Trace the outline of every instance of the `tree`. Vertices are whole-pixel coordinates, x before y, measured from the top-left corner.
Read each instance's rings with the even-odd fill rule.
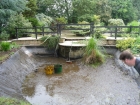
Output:
[[[38,11],[39,13],[43,13],[48,16],[55,17],[63,17],[67,18],[68,21],[70,21],[70,17],[72,12],[72,0],[38,0],[37,2],[39,10],[38,8]]]
[[[26,0],[1,0],[0,3],[0,26],[2,26],[2,24],[6,24],[8,21],[9,17],[13,14],[14,14],[22,12],[26,9],[27,9],[26,6],[26,2],[27,4]]]
[[[23,14],[24,16],[28,18],[31,17],[35,17],[37,9],[37,0],[28,0],[28,2],[26,6],[30,9],[24,11]]]
[[[133,6],[135,10],[133,11],[135,11],[138,18],[139,20],[140,18],[140,0],[133,0]]]
[[[118,18],[123,19],[125,23],[127,23],[133,20],[137,19],[137,17],[135,9],[133,6],[133,4],[132,0],[109,0],[110,3],[108,4],[110,5],[112,9],[112,14],[111,12],[112,18]]]
[[[100,16],[101,22],[103,22],[107,24],[109,19],[111,18],[111,6],[110,8],[108,0],[96,0],[95,3],[94,8],[94,12],[95,14]]]
[[[93,8],[95,4],[94,5],[94,0],[73,0],[72,6],[73,8],[72,16],[71,16],[73,19],[78,20],[79,17],[81,21],[81,18],[87,17],[87,18],[91,18],[93,16],[94,12],[94,8]],[[89,20],[91,19],[87,19]]]

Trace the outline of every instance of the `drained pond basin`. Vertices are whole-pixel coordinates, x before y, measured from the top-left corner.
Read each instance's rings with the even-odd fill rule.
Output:
[[[18,98],[22,97],[28,101],[33,105],[139,105],[139,89],[137,84],[133,78],[129,75],[125,75],[123,71],[116,65],[114,56],[108,56],[104,64],[96,68],[84,64],[82,59],[78,59],[70,63],[66,63],[66,59],[62,58],[59,58],[51,56],[39,56],[33,55],[29,49],[24,47],[16,53],[7,61],[0,65],[0,79],[1,77],[0,86],[0,96],[9,96]],[[62,73],[58,74],[46,75],[44,68],[48,65],[53,64],[62,64]]]

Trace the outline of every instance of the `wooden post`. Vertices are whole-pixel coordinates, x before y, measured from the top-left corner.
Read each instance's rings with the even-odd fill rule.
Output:
[[[130,34],[132,30],[132,26],[130,26]]]
[[[60,35],[61,37],[61,24],[59,24],[59,29]]]
[[[117,37],[117,25],[115,28],[115,40]]]
[[[139,26],[139,36],[140,34],[140,24]]]
[[[110,32],[112,38],[112,26],[111,28],[111,34]]]
[[[15,28],[16,32],[16,39],[18,39],[18,30],[19,29]]]
[[[93,34],[94,27],[94,23],[91,23],[90,26],[90,34]]]
[[[57,26],[57,35],[59,35],[59,24],[55,25]]]
[[[44,37],[44,27],[42,27],[42,34]]]
[[[37,27],[35,25],[35,36],[37,40]]]
[[[92,25],[90,23],[90,36],[92,33]]]
[[[94,35],[94,31],[95,27],[93,23],[92,32],[93,36]]]

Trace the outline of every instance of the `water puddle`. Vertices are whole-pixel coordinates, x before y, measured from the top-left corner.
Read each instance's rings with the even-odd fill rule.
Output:
[[[47,75],[46,74],[44,69],[45,67],[50,65],[50,63],[48,64],[43,65],[33,72],[31,74],[27,75],[25,80],[22,86],[22,90],[23,94],[27,101],[34,105],[67,105],[65,104],[67,100],[65,96],[62,94],[67,94],[67,92],[65,93],[62,92],[62,89],[66,87],[61,88],[62,85],[69,85],[66,83],[72,79],[72,77],[70,76],[79,71],[79,65],[74,62],[71,64],[66,63],[65,61],[59,60],[55,63],[51,63],[51,65],[54,64],[58,64],[56,63],[60,62],[58,63],[62,65],[62,73],[57,74]]]

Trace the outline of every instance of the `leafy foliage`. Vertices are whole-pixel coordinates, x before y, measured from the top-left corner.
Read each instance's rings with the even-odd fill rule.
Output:
[[[139,32],[140,30],[139,28],[127,28],[126,32],[133,32],[131,33]],[[133,21],[129,23],[128,22],[127,26],[139,26],[140,24],[140,22],[136,21]]]
[[[58,18],[56,18],[56,22],[60,24],[66,24],[67,22],[66,18],[62,17]]]
[[[79,17],[78,16],[78,21],[82,21],[93,22],[93,15],[88,14],[84,14],[86,15],[83,15]]]
[[[33,27],[40,26],[41,26],[41,25],[37,19],[33,17],[34,18],[30,17],[32,18],[28,18],[29,22],[31,22],[31,23]]]
[[[24,18],[22,14],[18,14],[16,15],[12,15],[9,19],[9,23],[7,27],[7,31],[10,35],[11,38],[15,38],[16,36],[15,37],[16,33],[15,27],[16,28],[21,27],[19,28],[28,27],[32,27],[32,25],[27,18],[26,20],[25,17]],[[17,37],[21,37],[25,34],[22,33],[27,32],[31,30],[29,29],[25,30],[18,30],[18,34],[19,36]]]
[[[78,36],[87,36],[88,35],[89,37],[90,33],[90,27],[89,23],[85,21],[81,21],[83,22],[78,22],[79,25],[71,25],[66,27],[72,29],[75,29],[70,31],[72,31],[72,32]],[[87,24],[89,25],[81,25],[82,24]],[[84,30],[79,30],[82,29]],[[78,30],[75,30],[76,29]]]
[[[47,27],[51,25],[51,24],[54,20],[50,17],[45,15],[46,14],[41,13],[36,15],[36,19],[38,20],[40,24],[43,24],[41,25]]]
[[[100,15],[93,15],[93,19],[92,19],[95,25],[99,24],[100,22]]]
[[[67,21],[71,21],[70,17],[71,18],[70,14],[71,15],[73,11],[72,8],[72,0],[38,0],[38,7],[39,13],[42,13],[48,16],[57,17],[66,17]]]
[[[109,25],[112,26],[125,26],[125,25],[122,19],[109,19],[108,22]]]
[[[95,38],[99,39],[104,38],[104,37],[102,33],[107,29],[105,28],[96,28],[95,26],[94,35],[93,33],[94,38]]]
[[[7,51],[11,49],[10,44],[9,42],[1,42],[1,47],[0,47],[2,51]]]
[[[8,39],[10,35],[8,34],[7,33],[5,30],[1,32],[3,33],[0,34],[0,40],[8,40]]]
[[[105,22],[103,23],[107,24],[109,19],[112,17],[111,14],[112,8],[109,4],[109,0],[95,0],[94,9],[94,14],[101,16],[100,17],[101,22]]]
[[[59,36],[45,36],[40,39],[43,43],[41,44],[47,47],[47,49],[52,50],[54,50],[56,47],[59,41]]]
[[[128,37],[130,38],[128,38],[124,40],[118,40],[116,46],[118,48],[121,50],[131,49],[131,52],[134,54],[139,54],[140,52],[140,37],[132,38]]]
[[[137,19],[137,16],[135,8],[133,5],[133,0],[109,0],[109,5],[110,5],[112,9],[112,14],[111,12],[112,18],[116,18],[114,19],[118,18],[123,19],[125,23],[127,23],[133,20]]]
[[[0,3],[0,27],[2,24],[6,24],[7,23],[10,16],[14,14],[22,12],[27,9],[26,5],[27,1],[25,0],[13,0],[15,1],[11,0],[1,0]]]
[[[116,44],[117,45],[115,46],[121,50],[125,50],[129,48],[132,48],[130,47],[134,44],[135,40],[134,38],[130,38],[129,36],[129,38],[122,40],[117,40]]]
[[[24,11],[23,13],[24,17],[29,17],[27,18],[31,17],[35,17],[37,9],[37,0],[28,0],[27,5],[26,5],[29,9]]]
[[[139,54],[140,52],[140,37],[137,37],[131,47],[132,53],[137,54]]]

